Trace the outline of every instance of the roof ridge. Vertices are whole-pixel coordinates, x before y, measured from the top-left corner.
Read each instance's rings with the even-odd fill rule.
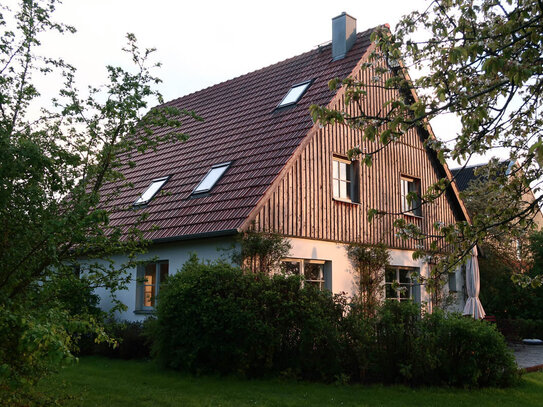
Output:
[[[329,41],[324,43],[318,44],[312,49],[297,55],[292,56],[280,61],[231,78],[195,91],[191,92],[179,97],[172,99],[157,106],[161,106],[173,104],[180,100],[196,94],[202,92],[206,91],[212,88],[220,86],[239,79],[240,78],[256,74],[264,70],[284,64],[288,63],[297,58],[300,58],[309,54],[317,52],[320,53],[324,48],[331,47],[333,41]],[[357,33],[357,39],[362,38],[382,25],[378,25],[364,31]]]
[[[464,166],[460,166],[455,168],[452,168],[451,171],[455,171],[463,169],[473,168],[485,166],[489,164],[490,160],[484,163],[468,165]],[[510,159],[502,159],[504,160],[499,160],[498,163],[499,164],[507,163],[511,161]]]

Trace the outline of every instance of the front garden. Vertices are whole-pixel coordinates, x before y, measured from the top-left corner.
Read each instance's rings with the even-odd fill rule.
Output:
[[[79,362],[64,369],[57,375],[50,376],[43,380],[36,390],[42,398],[57,398],[67,407],[122,406],[225,406],[379,406],[469,406],[543,406],[543,373],[533,373],[524,375],[519,386],[504,389],[492,388],[469,390],[462,389],[426,387],[414,389],[410,387],[400,386],[324,384],[303,382],[281,379],[263,379],[247,380],[234,377],[196,376],[161,369],[152,362],[115,360],[99,357],[82,357]]]

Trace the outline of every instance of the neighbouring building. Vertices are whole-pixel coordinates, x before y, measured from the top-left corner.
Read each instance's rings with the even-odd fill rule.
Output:
[[[132,157],[137,165],[124,171],[124,175],[135,187],[118,197],[114,204],[134,208],[111,213],[111,224],[129,227],[144,210],[150,217],[140,226],[154,243],[145,258],[159,259],[135,270],[130,288],[117,296],[129,307],[119,318],[130,320],[143,319],[152,309],[164,278],[180,269],[192,253],[210,261],[224,256],[225,252],[217,249],[231,247],[236,234],[253,224],[260,230],[277,232],[289,238],[293,247],[287,260],[290,270],[301,273],[324,289],[352,294],[356,287],[345,247],[350,242],[383,243],[391,250],[391,266],[386,272],[386,284],[396,281],[407,289],[403,295],[387,289],[388,296],[419,301],[429,301],[426,291],[408,276],[413,272],[429,275],[429,264],[411,258],[417,242],[397,238],[393,225],[394,220],[400,215],[430,233],[436,221],[448,224],[469,218],[454,184],[435,203],[411,210],[405,195],[410,191],[422,191],[442,177],[452,178],[449,169],[440,163],[435,153],[424,147],[423,141],[432,135],[422,128],[410,130],[399,142],[391,144],[376,157],[371,168],[347,159],[346,152],[353,146],[370,149],[374,144],[363,140],[360,132],[339,124],[323,126],[312,122],[308,108],[313,103],[340,109],[344,103],[343,90],[331,92],[327,82],[334,77],[372,75],[360,69],[374,47],[370,39],[371,29],[357,34],[355,19],[345,13],[333,19],[333,42],[270,66],[171,101],[166,104],[196,111],[206,121],[190,123],[182,130],[191,136],[187,142],[161,145],[157,150]],[[390,93],[378,89],[368,97],[366,109],[374,112]],[[368,224],[367,213],[370,208],[396,212],[408,210],[407,214],[387,215]],[[460,292],[464,282],[459,270],[451,279]],[[108,308],[108,293],[100,290],[103,306]],[[465,298],[459,294],[457,308],[461,311]]]

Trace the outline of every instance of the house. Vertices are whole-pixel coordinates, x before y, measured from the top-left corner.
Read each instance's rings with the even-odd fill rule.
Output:
[[[484,163],[453,169],[451,169],[456,184],[460,192],[466,191],[470,186],[474,186],[477,181],[485,182],[493,176],[489,171],[485,171],[488,167],[488,163]],[[515,176],[516,171],[522,171],[522,168],[519,168],[515,161],[508,160],[497,163],[497,170],[508,177]],[[526,205],[533,204],[536,199],[532,190],[530,187],[524,187],[522,194],[522,202]],[[534,223],[539,231],[543,226],[543,215],[538,205],[531,213]]]
[[[481,209],[481,205],[486,206],[490,204],[494,211],[501,211],[504,206],[509,206],[508,200],[501,204],[496,201],[503,201],[503,197],[499,194],[500,188],[495,182],[499,176],[505,176],[507,180],[523,175],[523,169],[514,161],[505,159],[505,161],[467,166],[451,170],[459,190],[465,197],[467,208],[472,216],[476,215]],[[529,252],[525,249],[529,247],[529,236],[533,230],[542,230],[543,224],[543,215],[537,203],[532,189],[521,181],[514,187],[519,200],[520,208],[534,207],[526,213],[526,219],[534,223],[518,229],[516,234],[500,232],[498,236],[486,239],[485,244],[487,250],[482,250],[481,257],[487,256],[494,250],[498,250],[504,257],[500,260],[508,262],[512,268],[520,272],[529,268],[530,262],[524,262]],[[485,195],[484,200],[479,199],[479,195]]]
[[[346,152],[352,147],[372,148],[372,143],[363,140],[360,132],[338,124],[323,127],[311,120],[309,106],[315,104],[338,108],[344,104],[343,90],[329,91],[328,82],[332,77],[362,76],[361,67],[374,47],[370,39],[372,29],[357,33],[355,19],[344,13],[332,20],[333,38],[331,43],[273,65],[171,101],[166,104],[196,111],[206,121],[190,123],[182,130],[191,136],[187,142],[161,145],[158,150],[132,157],[137,166],[125,168],[124,175],[135,186],[119,196],[112,204],[131,209],[111,213],[111,225],[130,227],[144,210],[150,215],[140,227],[153,244],[146,258],[158,259],[135,271],[130,288],[117,295],[129,308],[118,317],[129,320],[143,319],[153,309],[162,279],[180,269],[191,253],[210,260],[220,258],[225,252],[216,249],[231,247],[236,235],[253,224],[260,230],[277,232],[289,238],[292,248],[288,260],[289,269],[303,274],[324,289],[352,294],[356,288],[345,248],[349,242],[384,243],[390,250],[392,266],[385,272],[387,285],[397,282],[406,288],[404,295],[390,289],[386,292],[399,300],[409,298],[419,301],[428,301],[427,292],[410,278],[412,272],[428,275],[430,265],[411,258],[418,242],[398,239],[393,226],[394,219],[401,216],[430,233],[436,221],[448,224],[469,218],[453,184],[435,203],[402,215],[388,215],[368,223],[367,214],[370,207],[395,213],[410,208],[405,192],[423,190],[442,177],[452,178],[449,169],[440,163],[435,153],[425,148],[423,142],[430,134],[422,128],[411,130],[400,142],[392,144],[376,157],[371,168],[347,159]],[[368,99],[367,109],[375,109],[387,95],[377,90]],[[108,293],[101,290],[102,305],[108,308]],[[462,277],[459,270],[454,277],[461,287]],[[458,309],[462,308],[464,299],[459,297]]]

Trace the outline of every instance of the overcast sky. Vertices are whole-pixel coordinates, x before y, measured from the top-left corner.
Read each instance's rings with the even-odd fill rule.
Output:
[[[90,84],[103,83],[106,75],[105,66],[109,64],[129,67],[129,61],[120,51],[125,43],[126,32],[134,33],[143,47],[157,47],[156,59],[163,65],[157,75],[163,79],[160,89],[167,101],[255,70],[307,51],[331,40],[331,19],[344,11],[356,18],[358,32],[387,22],[393,27],[402,15],[416,9],[425,9],[429,3],[425,0],[398,1],[394,0],[366,1],[362,0],[310,1],[281,0],[267,1],[251,1],[231,0],[227,1],[107,0],[64,0],[55,13],[56,20],[75,26],[77,30],[75,34],[47,36],[43,39],[46,55],[61,57],[78,68],[77,78],[81,89]],[[443,139],[452,138],[457,125],[450,118],[432,121],[436,134]],[[55,84],[45,82],[40,89],[49,90]],[[12,6],[17,0],[2,0],[3,4]]]

